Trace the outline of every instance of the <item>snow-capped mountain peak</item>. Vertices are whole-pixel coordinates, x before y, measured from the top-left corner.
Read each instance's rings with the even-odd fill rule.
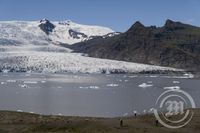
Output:
[[[43,20],[35,21],[1,21],[0,24],[0,39],[13,40],[17,42],[20,42],[20,44],[34,44],[38,42],[38,41],[48,43],[57,43],[57,44],[61,43],[72,44],[90,39],[91,36],[101,36],[114,32],[112,29],[106,27],[96,26],[84,25],[73,22],[69,20],[63,21],[57,22],[59,21],[51,21],[47,19],[41,19]]]
[[[67,20],[65,21],[57,22],[53,22],[51,23],[55,25],[55,28],[51,35],[51,39],[56,41],[59,42],[70,44],[71,44],[83,41],[90,39],[91,36],[103,36],[109,33],[113,33],[114,31],[112,29],[105,27],[100,26],[96,26],[84,25],[73,22],[71,20]]]

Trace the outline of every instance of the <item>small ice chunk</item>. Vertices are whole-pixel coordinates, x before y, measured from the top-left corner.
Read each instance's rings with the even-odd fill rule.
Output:
[[[8,80],[5,82],[11,83],[15,83],[17,81],[15,80]]]
[[[151,84],[143,83],[139,85],[138,86],[142,88],[152,87],[154,85]]]
[[[5,82],[1,82],[1,85],[5,84]]]
[[[24,84],[37,84],[39,82],[35,81],[24,81]]]
[[[110,73],[109,69],[108,71],[107,69],[105,74],[109,75]]]
[[[20,84],[18,85],[22,88],[28,88],[28,85],[24,84]]]
[[[92,89],[96,90],[100,88],[97,86],[91,86],[83,87],[81,86],[78,88],[83,89]]]
[[[93,89],[99,89],[99,87],[97,86],[91,86],[88,88]]]
[[[3,70],[3,73],[8,73],[10,71],[8,70]]]
[[[41,83],[46,83],[46,81],[41,81]]]
[[[63,116],[63,114],[59,113],[58,116]]]
[[[150,75],[149,77],[155,78],[159,76],[157,75]]]
[[[186,73],[188,74],[184,74],[185,77],[190,78],[194,78],[194,75],[190,73]]]
[[[173,86],[169,87],[164,87],[164,89],[180,89],[180,87],[178,86]]]
[[[120,85],[116,84],[112,84],[114,83],[111,84],[107,84],[107,86],[112,87],[116,87]]]
[[[83,89],[88,89],[88,87],[83,87],[81,86],[78,88]]]
[[[179,84],[181,82],[177,81],[173,81],[174,84]]]
[[[123,116],[128,116],[128,113],[124,113]]]

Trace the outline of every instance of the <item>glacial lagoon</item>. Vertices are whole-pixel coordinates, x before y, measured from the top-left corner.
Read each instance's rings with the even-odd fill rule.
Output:
[[[5,110],[20,111],[47,115],[51,114],[58,115],[75,116],[110,117],[127,116],[131,115],[135,112],[142,114],[151,113],[152,109],[155,105],[155,103],[160,94],[164,92],[166,87],[179,88],[189,93],[193,98],[197,107],[200,107],[200,79],[192,78],[185,76],[154,75],[134,74],[62,74],[64,73],[58,74],[30,73],[0,73],[0,110]]]

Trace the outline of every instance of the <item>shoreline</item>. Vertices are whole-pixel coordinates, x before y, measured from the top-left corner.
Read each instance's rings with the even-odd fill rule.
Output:
[[[157,133],[167,133],[171,131],[177,133],[188,132],[188,130],[193,133],[200,133],[200,117],[199,119],[200,113],[200,109],[193,109],[195,113],[193,118],[191,122],[183,128],[177,129],[170,129],[166,128],[161,125],[156,125],[155,122],[156,121],[155,117],[151,114],[128,117],[118,118],[119,117],[113,118],[109,118],[89,117],[69,116],[47,115],[43,115],[27,113],[23,112],[5,111],[0,111],[0,133],[53,133],[51,132],[58,133],[77,133],[81,132],[94,133],[124,133],[131,133],[135,132],[140,133],[150,133],[148,132]],[[123,126],[120,125],[120,119],[124,120],[123,121]]]

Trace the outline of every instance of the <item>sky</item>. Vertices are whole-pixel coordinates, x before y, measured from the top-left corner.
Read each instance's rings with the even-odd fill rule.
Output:
[[[135,21],[139,21],[147,26],[152,25],[160,26],[164,25],[166,19],[171,19],[175,21],[180,21],[186,23],[195,25],[200,27],[200,0],[0,0],[0,21],[21,20],[39,20],[45,18],[56,21],[71,20],[75,22],[83,24],[96,25],[104,26],[109,27],[116,31],[126,31]]]

